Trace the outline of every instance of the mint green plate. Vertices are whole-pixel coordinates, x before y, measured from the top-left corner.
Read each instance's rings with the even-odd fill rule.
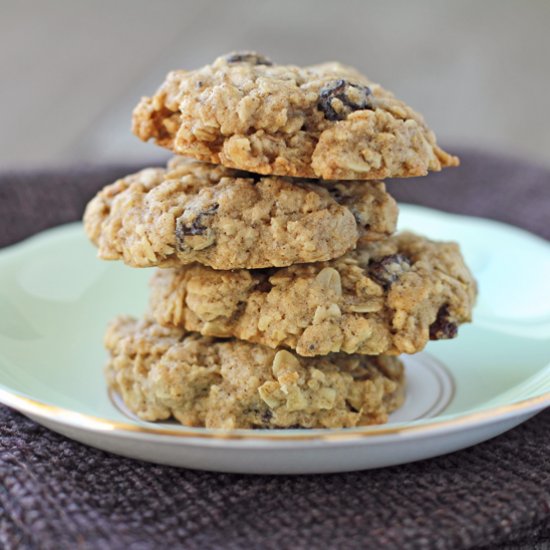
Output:
[[[150,270],[131,269],[119,263],[100,262],[78,223],[59,227],[0,252],[0,400],[48,427],[77,440],[122,455],[179,466],[231,472],[260,473],[306,473],[342,471],[387,466],[425,458],[460,449],[498,435],[550,405],[550,244],[526,232],[489,220],[456,216],[414,206],[401,205],[400,225],[439,240],[458,240],[481,290],[473,324],[462,326],[458,339],[430,343],[425,352],[405,359],[409,381],[407,403],[383,426],[336,430],[238,430],[230,432],[144,422],[130,415],[116,397],[107,394],[101,370],[107,358],[101,344],[106,323],[120,313],[141,315],[146,307]]]

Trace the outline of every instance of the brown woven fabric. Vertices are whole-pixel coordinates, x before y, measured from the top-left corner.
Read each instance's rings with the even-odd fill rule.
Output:
[[[549,548],[550,536],[550,410],[492,441],[461,452],[426,461],[387,469],[335,475],[288,477],[227,475],[175,469],[125,459],[83,446],[49,431],[5,407],[0,407],[0,547],[10,549],[90,549],[221,548],[237,549],[262,548],[387,548],[392,549]],[[464,150],[462,167],[419,180],[391,183],[391,190],[399,199],[457,212],[476,214],[511,222],[550,238],[550,171],[517,161]],[[85,203],[98,188],[135,167],[113,166],[46,172],[0,174],[0,245],[5,245],[59,223],[79,218]]]

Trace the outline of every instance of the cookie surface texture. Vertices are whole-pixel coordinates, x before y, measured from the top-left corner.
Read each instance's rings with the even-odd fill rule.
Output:
[[[338,63],[327,63],[306,67],[277,65],[259,54],[244,52],[220,57],[212,64],[193,71],[177,70],[170,73],[155,95],[143,98],[133,112],[133,132],[144,141],[150,140],[179,154],[210,162],[257,173],[325,179],[377,179],[418,176],[458,164],[458,159],[442,150],[437,144],[435,136],[419,114],[380,85],[372,82],[356,70]]]
[[[459,324],[470,321],[477,291],[476,283],[464,262],[458,246],[454,243],[436,242],[411,233],[400,233],[382,241],[360,243],[356,249],[335,260],[268,270],[237,270],[230,272],[220,272],[196,264],[176,270],[158,270],[152,277],[150,303],[152,315],[162,325],[183,327],[206,335],[238,338],[272,347],[285,346],[304,356],[317,356],[335,352],[374,354],[415,353],[422,350],[430,339],[447,339],[456,336]]]
[[[149,168],[121,179],[100,191],[87,207],[84,217],[85,231],[98,248],[100,258],[109,260],[120,259],[132,267],[175,266],[198,262],[216,269],[259,268],[327,260],[340,256],[355,246],[358,239],[375,240],[387,237],[396,229],[397,205],[387,192],[382,182],[315,182],[278,177],[265,177],[200,162],[174,158],[166,168]]]
[[[389,413],[403,403],[405,383],[403,366],[397,358],[336,354],[314,359],[303,358],[285,350],[277,350],[234,340],[218,340],[175,329],[163,328],[148,320],[139,321],[129,317],[120,317],[111,322],[104,340],[110,356],[105,372],[110,388],[119,393],[129,409],[145,421],[166,420],[173,417],[184,425],[214,428],[335,428],[384,423]]]

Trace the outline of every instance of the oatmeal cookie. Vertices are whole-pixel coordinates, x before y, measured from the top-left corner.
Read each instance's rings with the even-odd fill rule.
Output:
[[[317,356],[335,352],[370,354],[386,354],[415,353],[423,349],[429,339],[454,338],[460,323],[470,321],[476,294],[476,283],[464,262],[457,244],[431,241],[411,233],[401,233],[382,241],[359,244],[356,250],[332,261],[298,265],[277,269],[219,272],[196,264],[175,270],[158,270],[151,281],[150,307],[153,316],[161,325],[178,326],[210,336],[233,337],[273,347],[283,346],[294,350],[302,356]]]
[[[278,177],[265,177],[200,162],[176,158],[170,162],[167,169],[150,168],[123,178],[105,188],[89,203],[84,216],[85,231],[99,249],[99,257],[106,260],[121,259],[132,267],[175,266],[196,262],[218,269],[255,268],[290,265],[296,263],[329,260],[355,247],[358,238],[372,240],[384,238],[394,231],[397,217],[397,206],[382,182],[315,182]]]
[[[171,72],[154,96],[143,98],[133,112],[133,132],[144,141],[152,139],[158,144],[180,154],[205,161],[263,174],[328,179],[380,179],[398,177],[421,176],[444,167],[458,165],[458,159],[439,148],[434,134],[428,127],[421,116],[391,93],[353,69],[337,63],[328,63],[306,67],[275,65],[265,57],[254,53],[234,53],[216,59],[214,63],[193,71],[176,70]]]
[[[129,317],[119,317],[112,322],[106,334],[105,344],[110,354],[106,375],[110,387],[120,393],[127,407],[145,421],[163,420],[173,417],[185,425],[215,428],[338,428],[386,422],[387,414],[402,404],[405,384],[403,365],[394,357],[335,354],[315,359],[299,357],[286,350],[278,350],[235,340],[219,340],[190,333],[174,328],[163,328],[151,321],[138,321]]]

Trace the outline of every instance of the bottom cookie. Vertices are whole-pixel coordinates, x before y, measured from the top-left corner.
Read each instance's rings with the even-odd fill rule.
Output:
[[[105,345],[111,356],[105,371],[109,387],[118,392],[128,408],[142,419],[152,421],[173,418],[186,425],[214,428],[335,428],[384,423],[388,414],[403,403],[405,391],[404,365],[396,357],[355,355],[338,353],[312,358],[301,357],[285,350],[278,350],[233,339],[225,340],[206,337],[174,328],[165,328],[151,321],[120,316],[110,324],[105,337]]]

